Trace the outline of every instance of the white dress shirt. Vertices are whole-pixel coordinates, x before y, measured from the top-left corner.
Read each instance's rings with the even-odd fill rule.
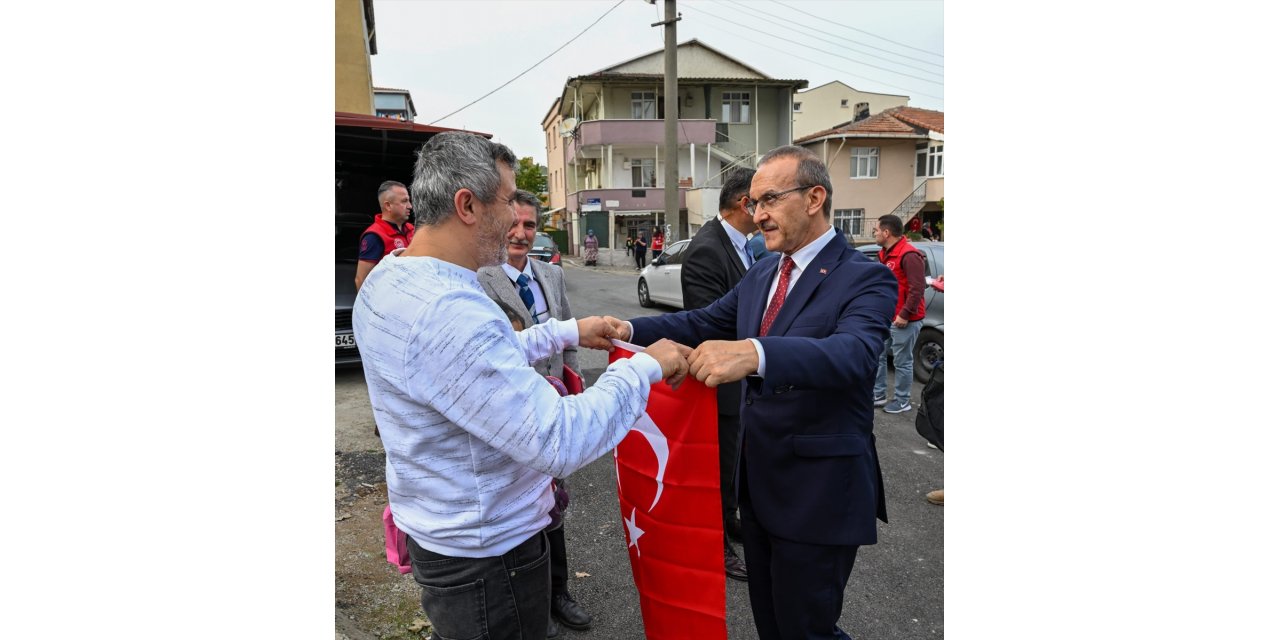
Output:
[[[745,268],[749,269],[754,262],[747,248],[747,237],[735,228],[721,217],[719,220],[727,235],[731,243],[737,250],[739,257]]]
[[[829,226],[826,232],[816,239],[790,255],[795,265],[790,272],[786,294],[789,296],[800,276],[811,262],[836,234],[834,227]],[[765,353],[758,340],[749,338],[758,353],[759,363],[756,374],[763,377],[765,373]],[[779,260],[778,268],[774,273],[771,286],[766,300],[765,313],[768,313],[768,301],[771,301],[776,291],[781,271],[782,260]]]
[[[530,313],[536,323],[545,322],[549,317],[549,308],[542,287],[535,278],[531,266],[532,258],[527,258],[523,271],[517,270],[507,262],[502,263],[502,268],[518,291],[519,286],[517,282],[519,275],[523,274],[527,276],[534,299],[534,309]]]

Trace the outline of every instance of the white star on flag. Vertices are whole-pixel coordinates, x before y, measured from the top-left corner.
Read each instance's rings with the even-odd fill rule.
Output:
[[[628,547],[635,546],[638,558],[641,554],[638,545],[638,540],[645,532],[639,528],[635,521],[636,513],[634,506],[630,519],[624,519],[624,523],[627,529],[629,542]]]

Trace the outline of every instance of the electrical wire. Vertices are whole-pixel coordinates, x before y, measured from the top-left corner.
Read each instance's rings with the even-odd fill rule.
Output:
[[[875,65],[859,60],[821,49],[767,32],[762,32],[750,26],[730,20],[716,16],[702,9],[694,9],[686,5],[684,9],[691,9],[711,17],[737,26],[745,29],[749,29],[756,33],[785,41],[791,44],[814,50],[825,54],[876,69],[902,76],[927,82],[941,86],[943,82],[904,73]]]
[[[928,73],[936,73],[930,70],[912,66],[893,60],[850,48],[847,44],[813,36],[811,32],[817,32],[837,38],[844,38],[847,42],[887,53],[908,60],[919,62],[937,67],[944,67],[941,63],[915,58],[868,44],[848,39],[846,37],[816,28],[797,21],[773,14],[764,11],[733,0],[721,0],[775,20],[783,20],[802,27],[804,31],[783,25],[777,25],[798,32],[814,39],[843,47],[860,55],[864,55]]]
[[[942,100],[942,97],[925,93],[902,87],[886,83],[880,80],[854,74],[845,69],[838,68],[797,55],[792,52],[761,43],[756,42],[751,45],[762,47],[783,53],[799,60],[811,63],[840,73],[855,78],[860,78],[884,87],[904,91],[916,93],[917,95]],[[702,25],[709,28],[718,30],[735,35],[739,36],[742,35],[713,25]]]
[[[516,76],[496,88],[464,106],[456,110],[429,123],[431,125],[446,119],[470,107],[500,90],[529,72],[570,44],[584,34],[625,1],[626,0],[618,0],[618,2],[593,22],[572,38],[530,67],[526,69]]]
[[[897,42],[876,34],[853,27],[839,23],[834,23],[846,28],[875,37],[900,46],[943,58],[944,55],[902,43]],[[831,22],[830,19],[806,12],[800,9],[782,3],[777,0],[772,0],[774,3],[797,12],[826,21]]]

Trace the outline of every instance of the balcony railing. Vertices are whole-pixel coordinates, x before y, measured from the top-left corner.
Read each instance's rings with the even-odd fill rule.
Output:
[[[578,148],[603,144],[624,145],[662,145],[665,140],[665,124],[663,120],[591,120],[580,123],[566,149],[567,158],[574,157]],[[693,144],[704,145],[716,142],[716,124],[715,120],[695,119],[679,119],[677,129],[677,141],[679,145]]]

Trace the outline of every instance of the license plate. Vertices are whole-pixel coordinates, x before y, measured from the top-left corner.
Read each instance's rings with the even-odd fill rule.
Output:
[[[336,348],[354,348],[356,345],[355,339],[353,334],[335,334],[336,342]]]

